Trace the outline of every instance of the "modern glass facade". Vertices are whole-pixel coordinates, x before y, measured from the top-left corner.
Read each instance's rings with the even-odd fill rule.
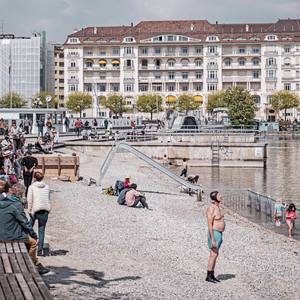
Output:
[[[40,90],[40,36],[35,36],[28,38],[16,38],[13,36],[5,36],[0,36],[0,97],[11,92],[18,93],[30,104],[31,100]]]

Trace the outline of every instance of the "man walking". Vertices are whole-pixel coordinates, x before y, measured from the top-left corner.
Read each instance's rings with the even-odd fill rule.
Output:
[[[184,157],[182,166],[183,168],[181,172],[180,176],[184,176],[185,179],[187,177],[187,173],[188,169],[187,161]]]
[[[222,203],[222,198],[221,194],[217,191],[213,191],[210,195],[212,202],[207,209],[206,214],[208,226],[208,247],[210,250],[210,256],[209,254],[207,273],[206,281],[213,283],[220,282],[214,275],[214,271],[217,259],[219,254],[219,250],[221,246],[223,233],[225,229],[224,212],[220,207],[221,201]]]
[[[33,176],[34,170],[38,165],[38,160],[34,157],[33,157],[31,152],[29,151],[28,150],[25,154],[25,157],[22,159],[23,173],[24,184],[26,188],[25,196],[27,196],[29,186],[31,185]]]
[[[44,125],[45,127],[44,121],[43,123],[42,119],[38,119],[37,122],[38,133],[38,137],[41,137],[39,136],[43,137]]]
[[[78,119],[76,120],[74,125],[75,125],[76,132],[77,134],[77,138],[78,136],[79,138],[80,132],[82,125],[81,121]]]

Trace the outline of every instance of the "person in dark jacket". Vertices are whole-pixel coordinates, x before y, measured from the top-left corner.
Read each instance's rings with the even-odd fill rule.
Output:
[[[24,241],[27,247],[30,256],[36,266],[38,271],[41,275],[49,272],[49,269],[43,267],[39,262],[36,255],[37,246],[38,244],[37,235],[33,229],[29,221],[26,217],[22,203],[20,201],[20,197],[18,192],[14,192],[14,190],[9,188],[8,184],[4,181],[0,181],[0,194],[1,192],[0,201],[0,240],[5,241]],[[23,190],[24,193],[24,187]]]

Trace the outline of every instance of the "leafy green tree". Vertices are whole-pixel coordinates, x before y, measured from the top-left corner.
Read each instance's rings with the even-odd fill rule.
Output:
[[[208,102],[206,108],[209,113],[212,113],[215,108],[224,107],[226,107],[227,106],[225,102],[224,101],[224,91],[221,91],[213,93],[208,96]]]
[[[299,101],[299,97],[295,94],[289,91],[281,91],[277,92],[272,95],[271,104],[272,108],[277,112],[278,115],[279,111],[284,110],[285,114],[285,121],[286,119],[286,113],[287,109],[298,107],[300,103]]]
[[[252,125],[255,117],[255,113],[257,110],[257,106],[254,98],[249,91],[241,87],[233,87],[227,89],[224,93],[223,101],[225,105],[228,109],[228,114],[233,125]]]
[[[73,93],[68,96],[68,100],[66,103],[67,108],[74,112],[79,113],[81,118],[82,111],[84,110],[92,107],[92,96],[88,93],[80,92],[76,92],[74,93]]]
[[[162,97],[158,95],[141,95],[140,97],[139,95],[137,102],[136,107],[139,112],[150,113],[151,119],[152,120],[153,113],[159,111],[163,111],[162,102]]]
[[[118,115],[123,116],[121,115],[129,109],[126,106],[126,102],[122,95],[118,94],[113,94],[105,98],[100,99],[100,104],[107,108],[113,113],[117,116]]]
[[[189,110],[196,110],[201,104],[194,101],[194,97],[192,95],[186,94],[184,94],[180,96],[179,95],[178,100],[177,107],[179,111],[184,112],[187,114]]]
[[[42,92],[38,93],[32,101],[32,106],[34,107],[47,108],[57,108],[58,101],[57,100],[56,96],[52,93],[45,91],[40,91]],[[51,96],[51,100],[52,101],[48,102],[48,107],[47,104],[46,98],[47,96]]]
[[[0,103],[0,107],[3,108],[21,108],[25,106],[26,105],[26,101],[22,98],[22,96],[16,93],[12,93],[11,95],[9,94],[6,95],[1,98]]]

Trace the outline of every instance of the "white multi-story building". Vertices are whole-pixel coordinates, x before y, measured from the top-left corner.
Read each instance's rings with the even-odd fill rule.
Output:
[[[176,101],[177,97],[184,93],[192,94],[204,110],[209,94],[233,86],[240,86],[246,88],[254,95],[259,108],[258,117],[265,119],[275,115],[269,105],[272,95],[275,91],[284,90],[290,90],[300,95],[300,20],[279,20],[275,23],[253,24],[212,24],[205,20],[175,21],[144,21],[134,26],[108,27],[88,27],[69,35],[64,45],[65,63],[65,99],[71,93],[77,91],[90,92],[94,98],[93,116],[101,115],[101,108],[98,107],[99,99],[113,93],[120,93],[125,96],[128,104],[134,106],[137,96],[145,93],[160,94],[164,99],[166,104]]]
[[[8,94],[11,92],[20,94],[27,101],[28,105],[32,99],[40,90],[40,37],[37,35],[30,37],[16,37],[13,35],[0,35],[0,97]]]

